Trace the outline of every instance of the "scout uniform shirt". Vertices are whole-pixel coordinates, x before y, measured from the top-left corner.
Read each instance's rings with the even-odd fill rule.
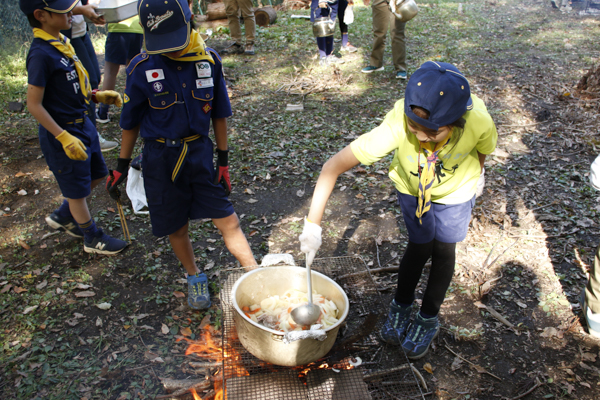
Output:
[[[477,152],[484,154],[491,154],[496,147],[497,137],[496,128],[482,100],[472,93],[473,109],[462,115],[466,122],[462,135],[456,127],[448,143],[441,151],[435,167],[435,177],[431,194],[431,201],[443,204],[459,204],[470,200],[474,196],[481,169]],[[406,117],[404,113],[404,98],[396,102],[394,109],[387,114],[381,125],[352,142],[351,151],[363,165],[371,165],[393,151],[396,151],[389,169],[389,176],[400,193],[418,196],[419,178],[419,166],[425,165],[426,157],[420,150],[419,141],[408,129]]]
[[[232,115],[220,58],[214,50],[207,48],[214,60],[214,64],[206,60],[192,62],[176,61],[162,55],[149,55],[144,52],[133,58],[127,68],[127,77],[123,109],[120,121],[121,128],[127,130],[140,126],[140,136],[145,139],[153,140],[162,139],[176,139],[199,135],[208,136],[211,118],[225,118]]]

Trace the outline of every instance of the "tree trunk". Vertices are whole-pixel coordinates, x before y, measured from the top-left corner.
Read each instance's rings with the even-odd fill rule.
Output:
[[[255,18],[256,22],[259,26],[264,27],[268,26],[274,23],[277,18],[277,14],[275,10],[271,7],[267,6],[267,7],[260,8],[255,10]]]
[[[213,21],[211,20],[215,20],[227,18],[225,8],[225,4],[223,3],[211,3],[207,5],[207,11],[206,15],[208,16],[208,20]]]

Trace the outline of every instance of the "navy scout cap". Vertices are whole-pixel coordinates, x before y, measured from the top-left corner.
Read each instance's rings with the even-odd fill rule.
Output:
[[[51,12],[56,13],[62,14],[67,13],[73,9],[77,4],[79,0],[19,0],[19,6],[22,12],[26,15],[33,14],[36,9],[40,9]]]
[[[138,0],[138,11],[140,22],[143,28],[145,50],[149,54],[154,54],[171,52],[180,50],[186,47],[189,43],[190,28],[189,23],[191,17],[191,13],[186,0]]]
[[[404,109],[406,115],[415,122],[427,128],[436,130],[457,120],[468,110],[472,109],[473,105],[470,95],[470,88],[467,80],[454,65],[442,62],[427,61],[411,75],[406,87]],[[417,106],[427,110],[430,114],[429,119],[423,119],[413,113],[411,106]]]

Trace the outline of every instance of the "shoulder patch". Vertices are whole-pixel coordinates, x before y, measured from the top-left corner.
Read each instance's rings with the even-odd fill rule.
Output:
[[[206,48],[207,53],[211,53],[211,55],[215,56],[219,61],[220,63],[221,61],[221,59],[219,55],[214,49],[207,47]]]
[[[147,53],[143,52],[136,56],[132,59],[127,67],[126,71],[128,75],[131,75],[137,66],[143,62],[148,60],[149,59],[149,55]]]

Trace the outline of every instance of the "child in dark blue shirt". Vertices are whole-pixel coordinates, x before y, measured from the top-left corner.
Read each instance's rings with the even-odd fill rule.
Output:
[[[34,29],[34,37],[27,59],[28,81],[27,104],[29,110],[39,123],[39,138],[42,151],[49,167],[53,173],[65,198],[61,206],[45,219],[52,228],[63,230],[72,236],[84,238],[84,252],[115,255],[126,247],[127,243],[104,234],[95,224],[88,209],[86,198],[108,172],[102,155],[97,132],[87,114],[87,105],[90,100],[120,105],[122,101],[119,94],[113,91],[92,91],[87,73],[69,42],[59,31],[71,28],[72,9],[77,5],[78,0],[20,0],[19,4]]]
[[[195,309],[207,308],[211,305],[207,277],[197,266],[188,232],[189,219],[211,218],[222,234],[227,247],[244,268],[256,265],[251,249],[240,227],[238,218],[228,197],[231,187],[228,169],[227,117],[231,116],[231,108],[224,79],[221,61],[216,52],[206,47],[201,37],[190,25],[191,14],[186,0],[139,0],[138,7],[140,22],[144,30],[145,51],[133,58],[127,68],[127,79],[120,125],[123,130],[120,156],[113,180],[106,183],[110,193],[125,179],[135,143],[139,134],[144,140],[142,163],[144,183],[154,236],[168,236],[174,252],[188,274],[188,304]],[[211,120],[215,136],[218,158],[218,170],[214,170],[213,162],[214,146],[209,134]]]

